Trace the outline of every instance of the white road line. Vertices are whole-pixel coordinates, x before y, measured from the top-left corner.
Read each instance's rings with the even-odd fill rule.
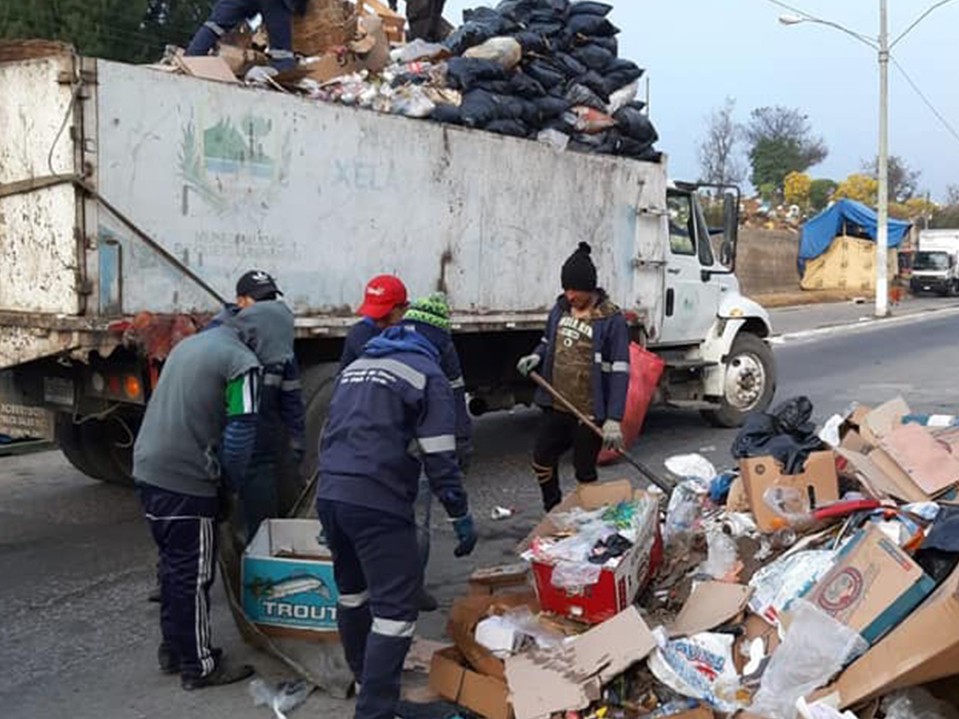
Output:
[[[930,310],[882,319],[864,317],[857,322],[789,333],[775,336],[769,339],[770,344],[777,345],[819,339],[841,333],[858,333],[896,325],[927,321],[947,317],[959,315],[959,306],[934,310]]]

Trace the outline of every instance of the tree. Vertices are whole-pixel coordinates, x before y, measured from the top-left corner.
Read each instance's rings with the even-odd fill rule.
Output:
[[[857,173],[849,176],[838,185],[833,195],[833,199],[839,199],[846,198],[860,202],[870,207],[876,207],[878,195],[878,182],[873,178],[865,174]]]
[[[787,174],[791,172],[803,172],[822,161],[829,154],[823,139],[814,137],[807,117],[798,110],[779,106],[753,109],[745,133],[749,148],[748,156],[752,167],[751,182],[756,186],[771,184],[781,191]]]
[[[819,212],[826,208],[832,198],[833,194],[838,187],[838,183],[830,179],[817,179],[812,181],[809,194],[810,208],[813,212]]]
[[[809,205],[812,180],[807,174],[793,171],[784,177],[784,198],[786,203],[790,205],[797,205],[804,211],[808,209]]]
[[[888,159],[887,167],[888,177],[888,202],[903,203],[915,196],[921,172],[912,170],[908,166],[899,156],[891,155]],[[863,171],[878,181],[878,159],[863,163]]]
[[[82,54],[125,62],[138,63],[158,60],[166,44],[186,45],[208,14],[215,0],[32,0],[28,2],[5,2],[0,10],[0,38],[43,38],[70,43]]]
[[[949,184],[946,189],[946,195],[945,206],[959,206],[959,185],[955,184]]]
[[[701,181],[718,184],[738,184],[744,180],[746,173],[745,168],[740,156],[740,142],[742,138],[742,130],[734,120],[735,100],[728,96],[723,105],[713,110],[706,119],[706,131],[698,149],[701,177]]]

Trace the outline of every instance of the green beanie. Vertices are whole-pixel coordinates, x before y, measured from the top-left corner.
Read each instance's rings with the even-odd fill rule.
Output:
[[[418,299],[412,303],[402,319],[407,322],[418,322],[436,327],[446,332],[450,332],[451,328],[449,304],[444,293],[435,293],[423,298]]]

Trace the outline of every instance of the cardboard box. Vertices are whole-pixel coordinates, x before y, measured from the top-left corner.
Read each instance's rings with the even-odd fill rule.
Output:
[[[899,426],[880,439],[880,446],[924,493],[931,496],[937,496],[959,483],[959,459],[951,453],[948,446],[938,441],[929,429],[916,423]]]
[[[301,66],[305,76],[322,84],[335,78],[367,70],[371,72],[379,72],[389,64],[389,44],[380,18],[374,15],[358,18],[359,38],[346,47],[328,52],[311,62]]]
[[[534,538],[556,534],[558,530],[552,519],[556,514],[568,512],[575,507],[592,510],[630,500],[647,498],[652,502],[651,519],[640,531],[632,548],[624,554],[614,568],[603,568],[597,583],[580,591],[570,591],[552,586],[553,565],[537,560],[533,560],[533,572],[537,594],[542,610],[591,624],[598,624],[611,618],[630,605],[655,572],[662,560],[663,550],[655,499],[641,490],[634,490],[628,479],[609,482],[580,485],[574,493],[567,496],[527,537],[518,547],[520,554],[530,547]]]
[[[484,675],[489,676],[505,681],[505,670],[503,661],[475,640],[475,629],[480,620],[491,614],[501,614],[515,607],[526,606],[535,613],[541,610],[536,597],[532,592],[518,594],[508,594],[485,596],[467,596],[455,600],[451,608],[447,628],[447,633],[471,668]]]
[[[835,565],[804,597],[832,617],[860,633],[867,642],[873,644],[907,617],[921,601],[933,591],[934,583],[915,562],[876,526],[872,525],[857,533],[844,547],[838,556]]]
[[[469,577],[469,591],[471,595],[482,596],[488,596],[509,591],[526,591],[531,589],[530,580],[530,569],[528,563],[522,562],[508,565],[478,569]]]
[[[337,641],[337,604],[338,594],[333,574],[332,558],[328,549],[317,541],[321,529],[319,521],[299,519],[271,519],[263,522],[242,557],[241,577],[243,610],[247,617],[266,634],[319,641]]]
[[[558,649],[546,650],[535,649],[506,659],[506,675],[516,719],[532,719],[548,715],[552,712],[583,709],[600,698],[603,686],[611,681],[633,664],[646,658],[656,646],[656,641],[635,606],[631,606],[606,622],[571,640]]]
[[[830,688],[815,693],[814,698],[828,697],[843,709],[883,695],[895,690],[924,684],[939,679],[955,675],[959,666],[959,567],[941,586],[901,623],[845,670]]]
[[[513,719],[513,712],[509,700],[509,691],[504,680],[480,674],[469,668],[463,655],[454,646],[433,654],[429,677],[429,685],[432,690],[448,701],[489,719]]]
[[[830,451],[810,453],[802,474],[784,475],[782,466],[772,457],[747,458],[740,461],[740,468],[745,490],[759,531],[769,533],[781,528],[781,517],[764,500],[764,493],[772,487],[788,487],[798,489],[804,500],[805,511],[839,500],[838,476],[836,470],[834,453]]]

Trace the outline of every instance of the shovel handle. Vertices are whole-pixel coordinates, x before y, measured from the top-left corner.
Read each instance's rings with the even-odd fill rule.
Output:
[[[537,372],[531,370],[528,374],[529,378],[578,419],[582,423],[602,439],[604,433],[590,418],[581,411],[559,392]],[[623,449],[614,450],[644,477],[664,491],[668,496],[675,488],[675,483],[668,478],[660,477],[633,457]]]

